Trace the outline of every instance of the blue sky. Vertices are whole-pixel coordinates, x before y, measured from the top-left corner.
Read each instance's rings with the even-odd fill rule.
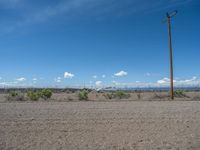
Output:
[[[160,1],[154,0],[71,0],[47,0],[43,1],[39,0],[0,0],[0,50],[1,56],[0,63],[0,86],[56,86],[60,87],[89,85],[90,86],[168,86],[169,82],[169,54],[167,34],[167,24],[163,24],[162,21],[167,11],[178,10],[178,14],[172,19],[172,23],[174,58],[174,76],[176,85],[200,85],[200,79],[199,61],[200,51],[199,37],[200,33],[200,4],[199,0],[164,0]]]

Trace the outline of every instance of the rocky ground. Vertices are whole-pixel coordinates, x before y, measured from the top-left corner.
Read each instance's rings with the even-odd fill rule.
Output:
[[[200,101],[127,101],[105,102],[51,102],[0,102],[0,150],[62,150],[78,150],[88,150],[101,149],[106,150],[125,149],[123,150],[136,149],[156,150],[163,149],[181,149],[196,150],[200,149]]]

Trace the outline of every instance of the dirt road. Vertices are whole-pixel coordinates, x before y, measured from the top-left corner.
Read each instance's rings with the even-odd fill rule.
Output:
[[[72,150],[81,149],[79,150],[110,149],[122,149],[126,150],[133,149],[145,149],[149,150],[164,149],[200,149],[200,102],[194,101],[176,101],[172,102],[168,101],[156,101],[152,102],[144,101],[142,102],[56,102],[16,103],[0,103],[0,150],[12,149],[16,150],[57,150],[61,149]]]

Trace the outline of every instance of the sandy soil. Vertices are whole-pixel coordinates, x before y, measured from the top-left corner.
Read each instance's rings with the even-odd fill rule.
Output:
[[[30,103],[26,102],[22,103],[0,103],[0,150],[60,150],[64,149],[69,150],[86,150],[103,149],[108,150],[122,149],[126,150],[133,149],[144,149],[151,150],[168,149],[183,150],[181,149],[195,150],[200,149],[200,102],[196,101],[161,101],[147,102],[149,101],[133,102],[127,101],[125,102],[40,102]]]

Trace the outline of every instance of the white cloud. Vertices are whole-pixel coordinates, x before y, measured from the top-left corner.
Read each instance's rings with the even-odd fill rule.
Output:
[[[14,81],[16,82],[0,82],[0,86],[17,86],[15,85],[19,82]]]
[[[0,80],[2,80],[2,77],[0,77]]]
[[[35,84],[37,83],[37,78],[33,78],[32,80],[34,85]]]
[[[61,81],[61,77],[58,77],[54,79],[55,82],[60,83]]]
[[[157,81],[158,84],[169,84],[170,83],[170,79],[168,78],[164,78],[162,79]],[[178,80],[173,80],[174,83],[178,82],[176,81]]]
[[[70,79],[74,77],[75,75],[71,73],[67,72],[64,73],[64,78]]]
[[[106,78],[106,75],[104,74],[103,73],[102,78]]]
[[[178,77],[177,80],[173,80],[175,86],[189,86],[196,85],[200,84],[200,78],[194,77],[193,77],[190,79],[180,80]],[[162,79],[157,81],[158,84],[161,85],[169,85],[170,83],[170,79],[168,78],[164,78]]]
[[[170,82],[170,79],[168,78],[164,78],[162,79],[157,81],[158,84],[165,84]]]
[[[152,87],[169,87],[170,85],[170,79],[168,78],[164,78],[154,82],[145,82],[141,81],[129,82],[121,82],[114,80],[108,84],[106,86],[111,86],[124,88],[122,87],[133,87],[137,88]],[[200,77],[198,77],[194,76],[194,77],[188,79],[174,78],[177,80],[174,80],[174,86],[177,87],[199,87],[200,85]],[[30,84],[26,82],[21,82],[23,81],[27,80],[26,79],[22,77],[23,78],[19,78],[13,81],[6,81],[0,82],[0,87],[8,86],[9,87],[18,87],[18,86],[22,87],[31,86]],[[105,86],[105,83],[99,80],[97,81],[92,81],[88,82],[90,83],[89,87],[90,86],[93,84],[97,86],[98,87],[102,87],[103,85]],[[58,77],[53,80],[56,80],[54,81],[58,83],[62,82],[63,77]],[[37,83],[36,81],[32,81],[34,82],[30,82],[33,84]]]
[[[200,78],[198,78],[194,76],[195,77],[190,78],[192,79],[179,80],[178,82],[181,84],[194,84],[200,82]]]
[[[128,75],[128,73],[124,71],[120,71],[120,72],[114,74],[115,76],[120,77]]]
[[[26,78],[22,77],[15,80],[18,80],[16,81],[23,82],[21,81],[26,81]]]
[[[96,81],[95,85],[96,83],[96,86],[101,86],[102,85],[102,81]]]
[[[112,83],[114,86],[123,88],[124,87],[137,88],[154,87],[169,87],[170,85],[170,79],[168,78],[164,78],[160,80],[159,80],[156,82],[144,82],[140,81],[132,82],[122,82],[112,81]],[[200,85],[200,78],[196,77],[192,77],[191,79],[180,80],[180,78],[175,78],[178,80],[174,80],[174,86],[177,87],[199,87]]]
[[[93,78],[96,79],[98,78],[97,75],[94,75]]]

